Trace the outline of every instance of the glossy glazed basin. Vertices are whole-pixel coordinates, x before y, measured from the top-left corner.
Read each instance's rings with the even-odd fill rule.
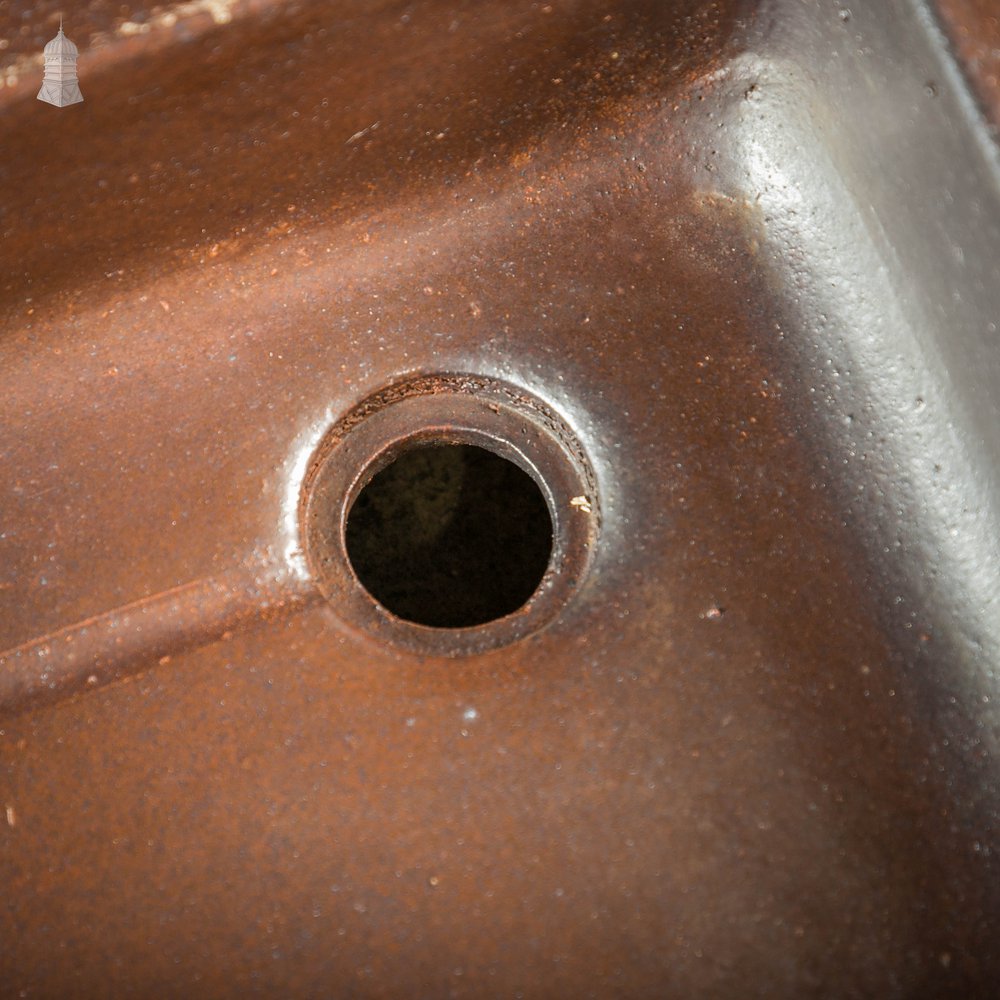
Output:
[[[997,149],[928,8],[915,0],[660,2],[338,2],[214,4],[80,55],[82,104],[60,110],[8,89],[0,121],[0,380],[0,707],[0,991],[11,996],[992,996],[1000,974],[998,850],[1000,226]],[[427,631],[389,615],[355,580],[339,546],[349,501],[393,450],[426,438],[492,447],[536,478],[558,536],[544,585],[521,611],[473,629]]]

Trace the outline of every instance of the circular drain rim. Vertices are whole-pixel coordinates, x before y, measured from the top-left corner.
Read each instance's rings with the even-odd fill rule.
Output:
[[[308,562],[316,584],[336,616],[349,628],[418,654],[448,656],[470,655],[517,641],[549,624],[563,609],[586,577],[601,527],[596,476],[582,446],[568,425],[540,400],[520,388],[489,377],[445,374],[419,377],[392,385],[361,401],[330,429],[317,449],[303,483],[300,505],[300,529]],[[398,618],[375,599],[357,578],[348,556],[345,539],[346,520],[356,497],[372,478],[405,450],[431,442],[481,446],[514,463],[534,479],[547,503],[553,531],[552,550],[545,573],[528,602],[510,614],[476,626],[443,629]]]

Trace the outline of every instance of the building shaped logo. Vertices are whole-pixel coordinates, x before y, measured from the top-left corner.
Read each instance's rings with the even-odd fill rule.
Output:
[[[83,98],[79,86],[76,66],[78,55],[78,48],[63,33],[61,17],[58,35],[46,44],[44,50],[44,76],[42,86],[37,96],[38,99],[60,107],[82,102]]]

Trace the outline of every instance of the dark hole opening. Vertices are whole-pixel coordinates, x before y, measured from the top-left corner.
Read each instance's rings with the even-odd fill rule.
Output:
[[[510,614],[525,604],[540,583],[548,564],[552,548],[552,523],[546,502],[536,482],[518,466],[488,450],[476,446],[444,444],[422,445],[405,452],[379,473],[361,490],[349,513],[346,526],[346,549],[357,577],[372,596],[397,617],[431,627],[458,628],[479,625]]]

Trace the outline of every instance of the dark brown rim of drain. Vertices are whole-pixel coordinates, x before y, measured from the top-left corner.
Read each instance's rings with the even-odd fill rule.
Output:
[[[444,374],[415,377],[392,385],[363,400],[332,427],[319,446],[304,480],[299,521],[309,564],[318,587],[340,619],[350,628],[419,654],[451,656],[469,655],[512,643],[546,626],[559,614],[585,579],[600,531],[600,509],[596,478],[582,445],[564,420],[534,395],[514,385],[489,377]],[[442,570],[435,552],[398,557],[396,549],[419,519],[409,511],[414,497],[390,493],[411,488],[416,481],[432,517],[448,507],[465,527],[456,534],[469,549],[466,562],[461,551],[444,554]],[[455,594],[468,589],[473,597],[451,608],[445,579],[448,572],[457,577]],[[375,554],[364,533],[384,530],[388,549],[382,558]],[[481,604],[474,603],[476,588],[488,575],[494,578]],[[391,579],[393,573],[417,573],[415,580]],[[434,565],[433,579],[421,580],[419,574]],[[439,589],[434,593],[421,593],[422,587]],[[427,486],[428,475],[440,478]]]

